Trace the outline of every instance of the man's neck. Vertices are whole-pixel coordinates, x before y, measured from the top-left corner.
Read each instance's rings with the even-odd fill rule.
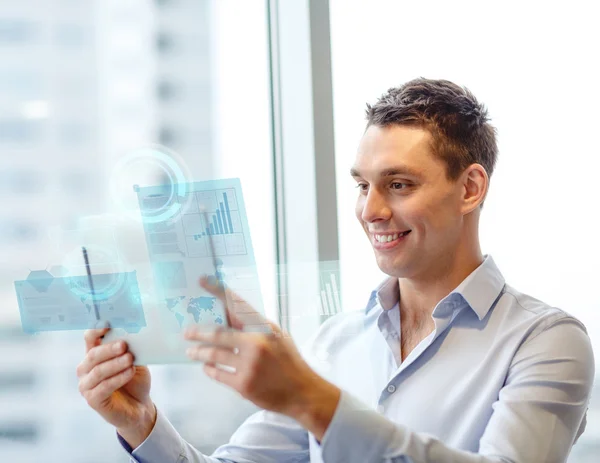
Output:
[[[438,265],[435,273],[429,271],[426,278],[399,278],[400,300],[400,308],[404,315],[415,319],[430,317],[436,305],[454,289],[483,262],[483,255],[478,248],[477,252],[457,257],[443,265]]]

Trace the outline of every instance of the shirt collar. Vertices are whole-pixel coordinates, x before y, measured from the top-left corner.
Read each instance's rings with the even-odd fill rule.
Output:
[[[503,276],[490,255],[485,255],[482,264],[478,267],[461,282],[447,297],[453,300],[459,295],[465,300],[468,305],[477,315],[480,320],[483,319],[494,304],[504,287],[505,281]],[[374,306],[379,305],[384,311],[393,308],[400,299],[398,279],[394,277],[387,277],[371,294],[365,311],[368,313]]]
[[[390,276],[385,279],[382,283],[378,285],[376,289],[371,292],[365,311],[367,313],[374,307],[378,305],[384,310],[391,309],[399,300],[399,290],[398,279]]]
[[[463,280],[452,293],[460,294],[481,320],[485,317],[496,301],[503,290],[506,281],[490,255],[486,255],[482,264]]]
[[[385,338],[388,335],[390,330],[385,330],[382,325],[382,314],[390,315],[389,309],[391,309],[397,305],[399,300],[399,289],[398,278],[388,277],[371,292],[368,303],[365,310],[364,326],[366,330],[375,322]],[[376,310],[371,309],[376,308]]]

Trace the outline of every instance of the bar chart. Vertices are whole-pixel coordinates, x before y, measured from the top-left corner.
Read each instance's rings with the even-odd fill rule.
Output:
[[[299,304],[294,316],[305,316],[309,317],[320,316],[321,323],[328,318],[343,312],[342,303],[341,274],[338,261],[323,261],[317,262],[305,261],[279,265],[275,268],[279,279],[286,281],[307,279],[307,289],[293,294],[296,301],[292,301],[284,286],[279,288],[277,296],[281,304],[287,305],[292,304]],[[318,284],[314,285],[312,279],[318,275]]]
[[[209,247],[206,241],[207,236],[212,236],[216,255],[243,255],[247,253],[238,204],[234,188],[221,190],[203,191],[195,192],[193,197],[187,199],[190,205],[181,218],[189,257],[207,257],[209,253]]]
[[[339,283],[339,269],[324,268],[320,268],[320,300],[319,315],[326,317],[334,315],[342,312],[341,305],[341,297]]]
[[[191,206],[183,217],[186,235],[193,235],[198,239],[203,236],[212,235],[228,235],[236,233],[242,233],[241,227],[241,223],[235,197],[235,190],[221,190],[197,192],[192,200]],[[208,217],[208,223],[205,223],[205,219],[201,213],[206,210]]]
[[[233,196],[234,193],[231,189],[229,192],[225,191],[211,192],[202,192],[202,195],[198,199],[200,209],[213,213],[209,216],[210,223],[205,225],[200,236],[211,235],[216,235],[233,234],[234,230],[232,218],[232,210],[230,207],[230,202],[228,196]],[[217,197],[215,201],[213,195]]]

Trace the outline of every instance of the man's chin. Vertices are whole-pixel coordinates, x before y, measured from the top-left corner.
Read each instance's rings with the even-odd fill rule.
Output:
[[[393,261],[389,259],[385,258],[377,258],[377,264],[381,271],[387,275],[397,278],[407,278],[410,274],[410,266],[406,263],[402,261]]]

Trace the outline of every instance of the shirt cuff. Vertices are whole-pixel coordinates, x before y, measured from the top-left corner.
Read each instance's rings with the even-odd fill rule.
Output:
[[[150,434],[142,444],[134,450],[121,436],[117,434],[119,441],[123,447],[130,455],[133,461],[139,463],[148,463],[155,462],[174,463],[179,462],[183,452],[183,442],[180,436],[165,416],[157,409],[157,417],[155,425]]]
[[[338,462],[342,463],[355,462],[380,461],[387,455],[390,443],[396,431],[396,425],[343,390],[340,399],[332,420],[323,437],[321,444],[321,454],[324,461],[334,463]]]

